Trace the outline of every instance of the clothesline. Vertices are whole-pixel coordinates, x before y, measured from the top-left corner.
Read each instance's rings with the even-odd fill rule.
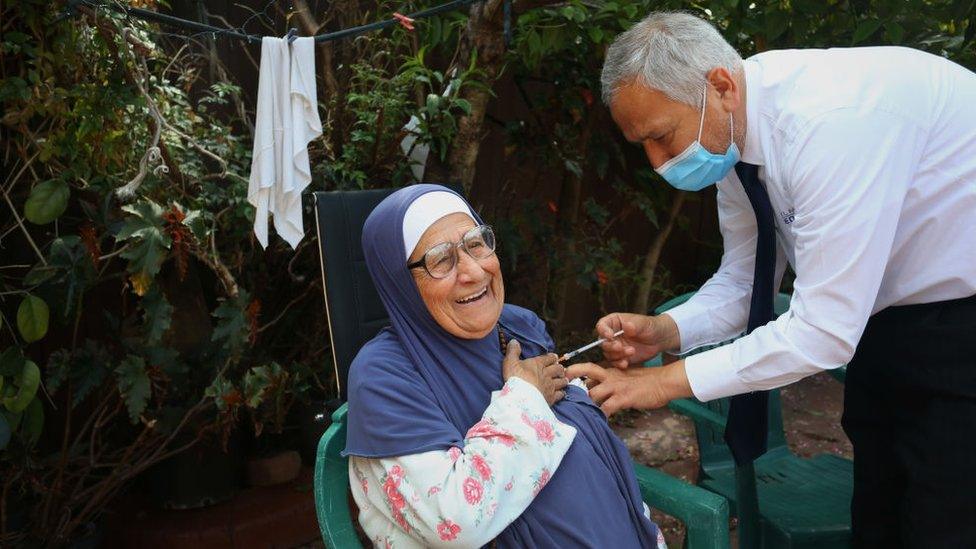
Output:
[[[228,29],[188,20],[144,9],[124,6],[113,3],[105,3],[92,0],[69,0],[64,14],[58,19],[74,15],[76,7],[81,5],[93,8],[106,7],[135,18],[151,21],[202,33],[211,33],[215,36],[220,35],[244,40],[250,43],[259,43],[264,36],[243,32],[243,29]],[[404,18],[415,20],[458,9],[483,0],[453,0],[446,3],[403,16],[398,14],[392,18],[363,25],[314,36],[314,40],[319,43],[332,41],[355,36],[368,32],[382,29],[402,23]],[[296,36],[293,29],[289,33],[289,37]]]

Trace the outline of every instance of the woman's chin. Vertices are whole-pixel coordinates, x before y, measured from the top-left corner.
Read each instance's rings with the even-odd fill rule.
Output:
[[[460,331],[464,333],[463,338],[468,339],[477,339],[485,336],[494,328],[500,315],[501,309],[495,299],[485,299],[481,300],[485,303],[479,303],[477,307],[472,307],[470,303],[455,308],[456,318],[458,319],[457,326]]]

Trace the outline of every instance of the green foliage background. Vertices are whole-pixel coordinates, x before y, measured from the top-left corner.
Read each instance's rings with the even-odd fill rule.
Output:
[[[292,403],[333,394],[316,246],[310,233],[295,252],[278,240],[263,251],[250,234],[254,211],[246,202],[254,97],[203,36],[187,41],[103,9],[53,24],[64,5],[37,0],[3,2],[0,84],[2,148],[0,239],[0,481],[5,499],[31,508],[26,529],[0,533],[0,545],[29,536],[54,544],[71,538],[148,467],[208,436],[225,437],[232,429],[279,430]],[[527,167],[537,178],[516,178],[512,195],[528,194],[540,174],[584,193],[570,201],[566,192],[516,204],[486,199],[486,213],[499,231],[510,296],[557,322],[568,315],[554,304],[567,287],[584,290],[604,309],[627,303],[640,279],[633,238],[623,222],[631,213],[652,229],[661,226],[673,196],[616,133],[599,101],[599,75],[603,52],[614,36],[653,9],[686,9],[711,20],[744,56],[767,49],[892,44],[919,48],[976,68],[976,0],[844,0],[722,1],[570,0],[523,14],[515,22],[505,71],[530,109],[525,117],[502,121],[506,166]],[[418,116],[417,140],[442,162],[470,105],[457,94],[467,86],[498,87],[485,81],[476,59],[455,60],[467,16],[453,12],[423,21],[414,35],[401,29],[363,36],[335,50],[334,93],[320,93],[325,135],[311,146],[315,190],[400,186],[411,182],[410,165],[399,147],[409,117]],[[383,0],[364,13],[340,15],[320,9],[335,24],[433,5],[428,1],[400,4]],[[656,291],[662,296],[699,283],[659,272]],[[251,31],[282,35],[288,12]],[[561,343],[578,336],[563,329]],[[117,190],[127,185],[134,191],[121,197]],[[464,70],[448,71],[453,60]]]

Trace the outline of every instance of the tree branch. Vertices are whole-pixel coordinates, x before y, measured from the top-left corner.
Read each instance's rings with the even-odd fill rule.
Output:
[[[663,248],[672,231],[684,202],[687,197],[687,193],[678,190],[674,195],[666,224],[655,236],[645,256],[640,273],[641,281],[637,289],[631,307],[632,312],[640,314],[648,314],[650,292],[653,285],[655,272],[658,265]]]

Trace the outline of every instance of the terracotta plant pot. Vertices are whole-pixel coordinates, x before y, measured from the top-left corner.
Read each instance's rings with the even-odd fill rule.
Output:
[[[247,470],[247,481],[250,486],[270,486],[285,483],[295,479],[299,474],[302,462],[299,453],[294,450],[286,450],[268,457],[249,459],[246,466]]]

